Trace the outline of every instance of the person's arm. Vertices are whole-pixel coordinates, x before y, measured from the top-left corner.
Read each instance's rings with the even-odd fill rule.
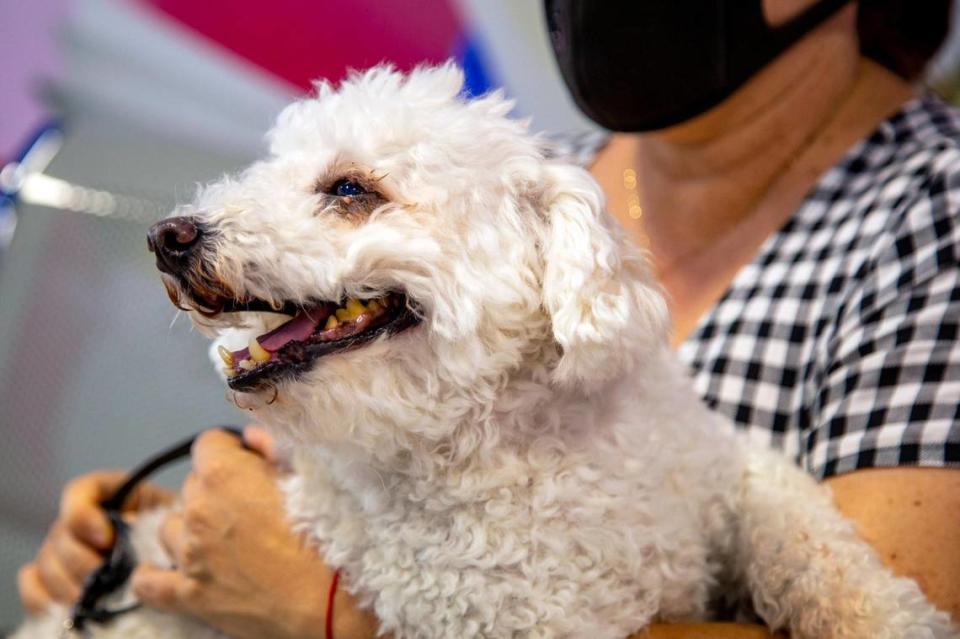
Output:
[[[960,449],[960,393],[960,229],[956,222],[960,209],[960,173],[953,164],[945,164],[944,173],[930,176],[926,189],[918,193],[913,202],[893,218],[893,228],[877,242],[875,257],[861,275],[858,287],[849,295],[830,340],[826,358],[819,367],[818,406],[812,417],[820,468],[841,512],[856,523],[860,535],[876,549],[881,560],[896,573],[915,579],[930,600],[960,623],[960,468],[956,450]]]
[[[192,470],[183,484],[181,512],[168,517],[161,530],[161,539],[178,568],[168,570],[149,565],[139,565],[132,578],[133,592],[150,606],[198,618],[237,639],[303,639],[323,636],[326,620],[328,596],[333,576],[315,547],[307,545],[289,526],[274,464],[270,461],[269,439],[261,432],[249,429],[244,437],[254,451],[244,449],[238,439],[221,431],[209,431],[198,438],[192,450]],[[340,639],[371,639],[376,636],[377,620],[370,613],[360,610],[345,586],[337,589],[334,604],[334,636]]]
[[[856,525],[860,534],[877,552],[882,562],[896,574],[914,579],[934,605],[951,614],[955,622],[960,622],[960,469],[901,467],[897,468],[865,469],[829,478],[824,483],[831,488],[837,508]],[[761,627],[730,624],[680,624],[676,625],[654,625],[648,634],[637,634],[633,639],[758,639],[776,636]]]
[[[138,567],[133,584],[140,597],[152,605],[198,617],[235,637],[310,639],[322,635],[326,620],[327,596],[332,575],[315,548],[308,547],[289,530],[273,465],[266,460],[272,456],[271,441],[261,430],[247,429],[244,440],[257,454],[243,449],[235,438],[220,432],[207,433],[198,443],[191,491],[182,497],[188,516],[171,516],[163,530],[164,541],[181,565],[182,572],[166,571],[147,566]],[[29,614],[41,614],[53,603],[71,606],[79,594],[84,580],[103,560],[103,552],[110,546],[112,530],[100,504],[126,479],[126,471],[97,471],[73,479],[63,491],[60,513],[35,560],[19,570],[18,583],[22,603]],[[379,624],[374,615],[359,608],[345,585],[340,585],[334,603],[334,636],[340,639],[374,639]],[[142,482],[124,505],[128,512],[147,510],[174,500],[174,492]]]
[[[955,622],[960,622],[960,469],[950,468],[900,468],[865,469],[830,478],[825,483],[832,489],[835,502],[842,513],[855,522],[862,537],[876,549],[883,563],[897,574],[915,579],[932,603],[951,614]]]
[[[68,483],[63,492],[58,517],[52,525],[34,561],[22,567],[18,574],[18,588],[24,608],[31,614],[39,614],[55,602],[70,606],[79,595],[84,578],[103,562],[103,554],[112,542],[112,529],[100,503],[114,492],[126,478],[127,473],[123,471],[97,471],[80,476]],[[172,501],[174,493],[150,484],[140,484],[124,505],[125,511],[147,510]]]

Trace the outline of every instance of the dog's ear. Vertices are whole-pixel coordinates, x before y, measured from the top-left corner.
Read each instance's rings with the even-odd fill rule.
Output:
[[[638,362],[666,346],[669,323],[665,300],[654,280],[644,255],[604,211],[604,197],[598,185],[584,169],[569,165],[548,165],[546,169],[546,189],[544,193],[545,224],[541,244],[543,267],[543,305],[551,320],[553,336],[561,350],[561,357],[552,375],[558,384],[588,389],[614,377],[629,373]]]

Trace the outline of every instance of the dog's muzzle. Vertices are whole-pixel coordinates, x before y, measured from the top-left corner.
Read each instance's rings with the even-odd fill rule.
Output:
[[[213,272],[210,247],[203,240],[215,236],[215,232],[193,217],[172,217],[153,225],[148,232],[148,248],[156,255],[156,266],[164,274],[163,283],[171,300],[178,308],[212,318],[228,313],[270,313],[288,316],[286,320],[251,338],[247,347],[232,351],[221,346],[218,352],[224,364],[223,372],[231,389],[244,392],[260,390],[286,378],[295,378],[311,369],[320,358],[358,348],[378,339],[392,336],[418,324],[421,318],[415,304],[401,291],[383,291],[364,299],[354,298],[334,300],[307,299],[267,300],[236,293]]]

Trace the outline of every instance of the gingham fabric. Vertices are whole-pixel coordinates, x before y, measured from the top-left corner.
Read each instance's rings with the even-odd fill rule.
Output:
[[[754,259],[740,271],[727,291],[678,350],[690,368],[696,389],[708,405],[731,418],[755,440],[782,449],[819,479],[868,467],[960,465],[960,140],[960,113],[930,94],[909,102],[823,176],[791,219],[764,243]]]

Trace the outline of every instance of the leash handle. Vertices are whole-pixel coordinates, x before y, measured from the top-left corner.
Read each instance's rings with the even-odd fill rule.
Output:
[[[148,459],[130,473],[122,485],[108,498],[101,503],[114,530],[114,540],[104,561],[85,581],[81,595],[71,611],[70,618],[65,621],[61,637],[73,632],[82,634],[88,622],[105,623],[120,615],[138,608],[141,604],[137,603],[122,608],[110,609],[100,606],[100,600],[116,591],[126,583],[137,564],[136,554],[129,538],[129,526],[122,517],[122,507],[138,484],[158,470],[166,466],[189,456],[191,449],[199,434],[192,436]],[[219,428],[240,438],[243,432],[235,426],[220,426]]]
[[[121,486],[117,489],[113,495],[101,503],[102,507],[108,512],[113,511],[120,511],[129,496],[139,483],[161,468],[188,456],[199,434],[196,434],[165,450],[144,462],[132,472]],[[242,439],[242,432],[239,428],[232,426],[219,426],[218,428],[236,436]]]

